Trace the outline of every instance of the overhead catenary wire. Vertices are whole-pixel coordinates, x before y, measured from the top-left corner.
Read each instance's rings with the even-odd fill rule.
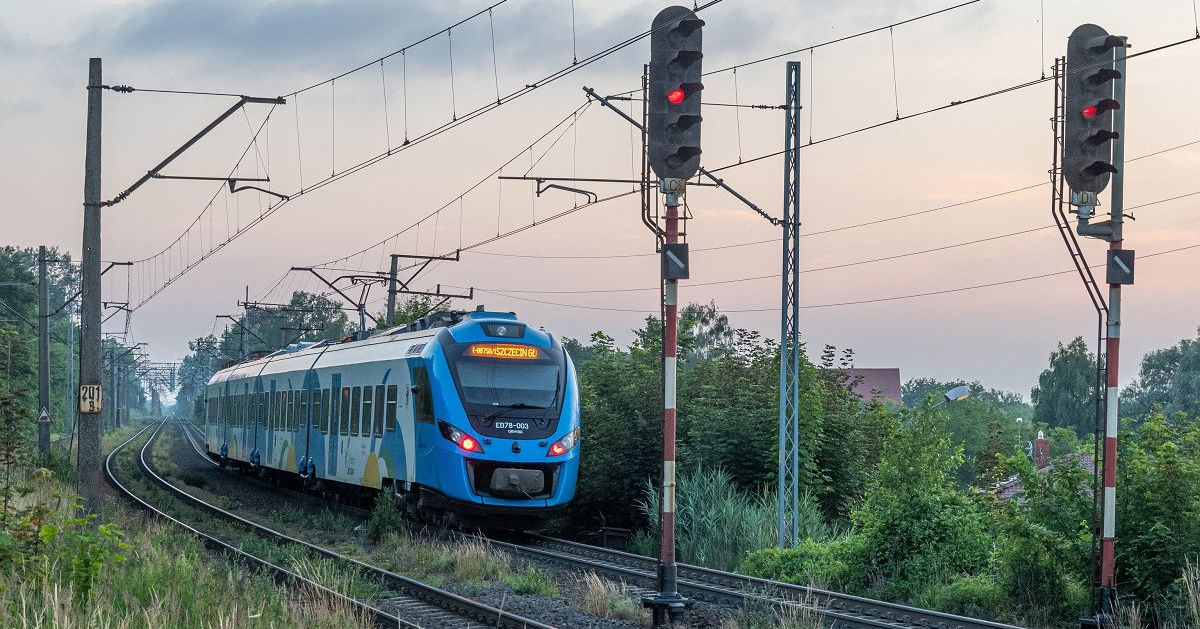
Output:
[[[928,115],[962,105],[972,103],[1024,89],[1054,79],[1050,77],[1031,80],[961,100],[956,100],[949,103],[902,115],[895,118],[857,128],[816,140],[810,139],[808,143],[794,148],[791,150],[802,150],[815,145],[841,139],[902,121]],[[1135,53],[1126,54],[1126,60],[1161,51],[1200,40],[1199,36],[1167,43]],[[726,165],[708,169],[714,173],[785,154],[789,151],[784,149]],[[1069,70],[1068,75],[1093,69],[1091,65]]]
[[[964,200],[875,219],[819,230],[800,233],[801,238],[816,236],[861,228],[938,212],[1043,187],[1049,184],[1045,181],[1029,184]],[[580,254],[564,255],[542,254],[520,254],[490,251],[472,250],[473,254],[503,257],[541,259],[606,259],[639,258],[660,255],[656,253]],[[692,252],[709,251],[780,242],[780,238],[770,238],[738,243],[692,248]],[[1200,138],[1126,159],[1127,164],[1195,145],[1200,144]],[[1199,194],[1198,191],[1182,195],[1126,208],[1130,211],[1137,208]]]
[[[532,91],[556,81],[615,53],[650,35],[655,29],[648,29],[611,45],[568,66],[559,69],[502,97],[498,101],[481,106],[449,122],[436,127],[414,138],[406,138],[402,146],[365,159],[331,176],[305,187],[301,178],[301,189],[280,200],[270,203],[262,215],[232,236],[219,246],[210,251],[210,255],[296,198],[331,184],[415,145],[438,136],[491,110],[518,99]],[[132,308],[137,309],[208,257],[204,257],[175,274],[167,274],[151,293]],[[350,73],[377,63],[377,59],[355,69],[288,94],[298,98],[299,94],[315,87],[329,83]],[[722,0],[712,0],[698,7],[697,11],[719,4]],[[389,56],[402,53],[403,49],[380,58],[385,59]],[[297,114],[297,142],[299,147],[299,127]],[[458,24],[437,33],[447,31]],[[667,24],[657,28],[666,28]]]
[[[986,243],[1008,238],[1040,232],[1056,227],[1054,223],[950,244],[942,245],[891,255],[804,269],[798,271],[803,274],[835,270],[900,259]],[[492,288],[488,290],[510,293],[547,294],[584,294],[633,292],[659,290],[658,286],[647,287],[604,289],[575,289],[553,290],[538,289]],[[778,278],[778,273],[704,282],[688,282],[687,287],[708,286]],[[1200,190],[1130,206],[1126,210],[1130,211],[1200,195]],[[696,248],[692,252],[709,251],[717,248]],[[779,238],[755,243],[759,244],[779,241]]]
[[[1077,269],[1071,268],[1066,270],[939,290],[893,296],[811,304],[798,305],[798,308],[806,310],[831,308],[879,303],[923,298],[1002,286],[1077,273]],[[495,295],[515,300],[577,309],[601,311],[628,312],[647,314],[656,314],[658,310],[649,310],[575,304],[551,301],[514,295],[477,287],[476,292]],[[1180,247],[1139,256],[1142,260],[1200,248],[1200,243]],[[779,311],[777,306],[749,308],[722,309],[723,313],[733,314],[738,313],[773,312]],[[1104,264],[1096,264],[1090,268],[1102,268]]]

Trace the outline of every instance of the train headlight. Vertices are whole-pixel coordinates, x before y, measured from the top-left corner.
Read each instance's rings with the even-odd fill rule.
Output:
[[[579,435],[579,428],[577,427],[568,433],[563,437],[551,445],[547,452],[547,456],[559,456],[568,452],[577,444]]]
[[[438,424],[442,436],[448,440],[454,443],[463,450],[469,452],[482,453],[484,452],[478,440],[459,429],[446,422],[439,420]]]

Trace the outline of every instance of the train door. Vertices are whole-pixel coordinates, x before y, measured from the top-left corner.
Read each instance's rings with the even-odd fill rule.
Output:
[[[309,432],[313,405],[312,391],[306,376],[304,385],[299,394],[299,405],[300,411],[297,418],[297,432],[294,442],[297,455],[297,469],[290,470],[302,474],[306,467],[306,460],[308,453]]]
[[[338,452],[341,439],[342,413],[348,412],[348,403],[342,401],[344,389],[342,387],[342,373],[333,373],[330,379],[331,392],[330,399],[330,412],[329,429],[324,442],[325,459],[325,475],[331,478],[336,477],[340,471]],[[348,392],[344,395],[348,397]]]
[[[219,415],[218,420],[220,440],[221,445],[219,451],[222,458],[228,457],[229,448],[229,439],[228,424],[230,413],[230,403],[229,386],[227,382],[221,383],[221,394],[219,404]]]
[[[259,446],[258,456],[264,463],[271,460],[271,454],[275,447],[275,420],[280,412],[280,394],[276,389],[275,381],[271,381],[271,386],[266,396],[266,417],[263,424],[263,445]]]
[[[239,397],[238,438],[238,446],[236,458],[243,461],[248,461],[250,452],[248,432],[250,425],[250,383],[246,381],[241,388],[241,394]]]

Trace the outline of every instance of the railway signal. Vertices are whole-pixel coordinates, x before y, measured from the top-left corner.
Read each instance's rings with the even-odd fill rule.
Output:
[[[701,104],[702,28],[704,23],[693,11],[681,6],[671,6],[661,11],[653,20],[651,39],[651,59],[649,67],[649,120],[648,155],[650,166],[658,177],[664,179],[688,179],[698,171],[701,152]]]
[[[1067,74],[1064,84],[1065,100],[1062,158],[1063,175],[1073,192],[1097,194],[1108,186],[1112,174],[1122,167],[1113,157],[1114,144],[1120,141],[1121,130],[1114,128],[1114,112],[1122,108],[1122,104],[1115,96],[1115,85],[1125,79],[1116,67],[1113,50],[1125,48],[1124,38],[1110,34],[1102,27],[1092,24],[1083,24],[1074,30],[1068,41]]]

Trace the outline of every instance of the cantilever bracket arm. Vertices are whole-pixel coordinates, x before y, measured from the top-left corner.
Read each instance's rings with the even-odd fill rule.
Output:
[[[246,326],[242,320],[230,315],[217,315],[217,318],[223,318],[228,319],[239,326],[247,333],[266,345],[270,345],[267,341],[263,339],[247,326]]]
[[[80,296],[82,292],[82,288],[78,290],[53,312],[46,316],[55,316]],[[131,266],[133,262],[110,262],[108,266],[103,269],[100,274],[102,276],[115,266]]]
[[[311,273],[348,302],[356,306],[358,311],[362,313],[366,317],[371,319],[374,323],[378,324],[378,319],[373,315],[366,311],[365,304],[356,301],[321,275],[311,267],[292,267],[291,271],[307,271]]]
[[[551,189],[557,189],[578,194],[583,195],[589,204],[598,202],[598,194],[578,188],[570,187],[557,184],[546,184],[544,179],[537,179],[536,191],[536,195],[540,197],[545,192]]]
[[[239,109],[248,103],[281,104],[286,104],[286,100],[282,98],[269,98],[242,96],[235,103],[163,160],[123,191],[111,200],[102,202],[100,205],[104,207],[110,207],[124,200],[145,183],[160,174],[163,169]]]
[[[290,200],[290,196],[253,185],[243,185],[239,187],[235,187],[239,179],[237,178],[228,178],[228,184],[230,192],[234,193],[246,190],[254,190],[274,196],[285,201]],[[258,180],[246,179],[240,181],[256,181]],[[270,181],[269,178],[265,180]]]

